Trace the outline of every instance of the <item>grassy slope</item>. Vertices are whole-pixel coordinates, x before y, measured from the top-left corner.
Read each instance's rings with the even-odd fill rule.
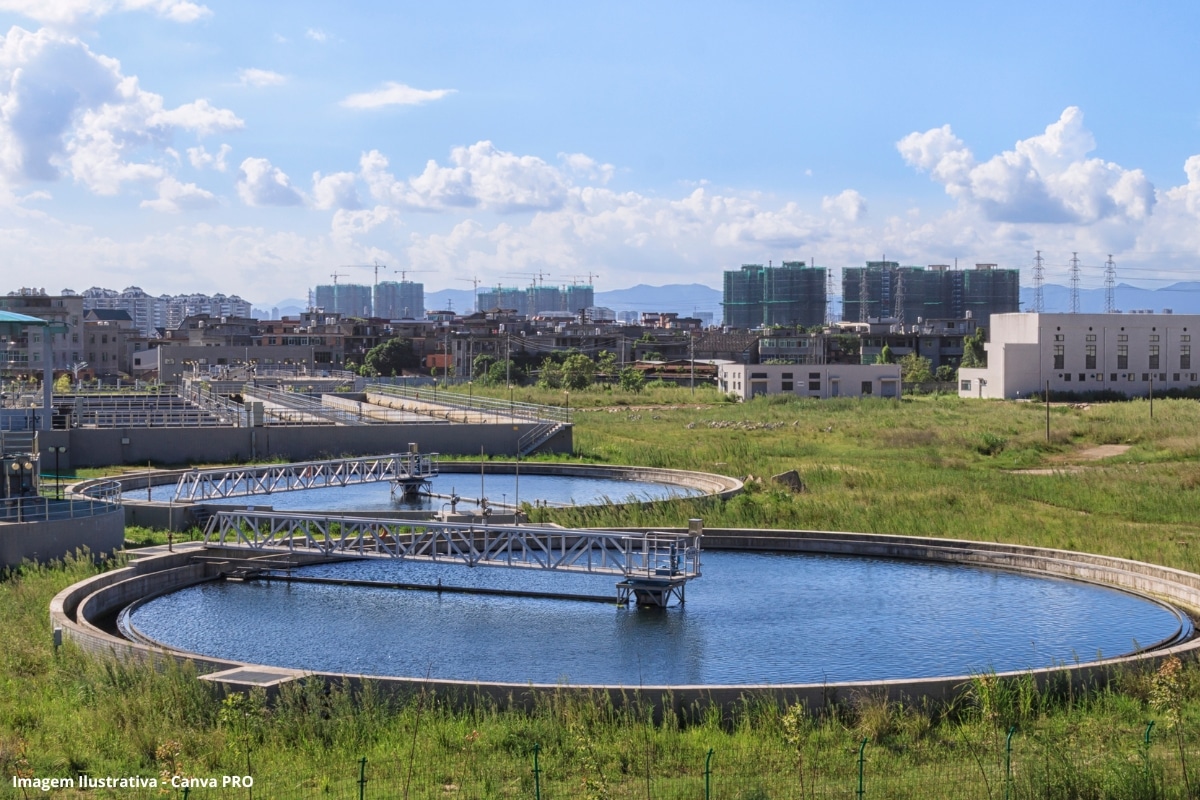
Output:
[[[532,743],[540,743],[546,796],[645,796],[648,775],[656,796],[697,796],[705,753],[714,748],[716,796],[799,796],[797,786],[854,789],[853,765],[860,737],[871,739],[869,776],[894,796],[997,796],[1004,734],[1011,723],[1021,726],[1014,756],[1022,766],[1017,796],[1150,797],[1137,745],[1148,718],[1159,721],[1150,770],[1169,797],[1184,796],[1177,731],[1191,753],[1200,712],[1195,669],[1173,676],[1127,673],[1116,688],[1081,697],[1040,694],[1026,686],[995,687],[980,679],[973,694],[952,709],[899,709],[865,699],[820,720],[750,706],[732,722],[708,716],[682,730],[672,721],[658,727],[602,706],[556,699],[529,716],[482,709],[459,715],[419,698],[397,704],[299,690],[271,707],[224,708],[184,671],[157,674],[87,659],[69,647],[52,654],[46,609],[52,593],[90,573],[90,565],[75,563],[58,569],[28,568],[0,583],[0,603],[11,635],[0,637],[0,760],[6,777],[21,769],[39,775],[157,773],[172,766],[192,776],[241,771],[248,743],[262,796],[319,796],[324,787],[353,797],[358,758],[369,758],[372,796],[431,796],[458,785],[466,796],[506,796],[531,792]],[[1051,443],[1045,441],[1045,407],[929,398],[898,402],[816,401],[692,404],[606,409],[620,393],[596,393],[571,400],[598,409],[577,413],[576,446],[583,460],[709,470],[746,477],[798,469],[808,490],[798,495],[765,484],[724,505],[698,499],[647,508],[553,511],[558,522],[593,524],[673,524],[698,513],[710,525],[815,528],[937,535],[1078,548],[1195,569],[1200,404],[1186,401],[1157,401],[1152,422],[1145,402],[1053,409]],[[1094,463],[1079,457],[1088,445],[1131,444],[1126,454]],[[1050,475],[1013,474],[1015,469],[1075,465],[1083,471]],[[658,400],[691,400],[686,390],[661,390]]]

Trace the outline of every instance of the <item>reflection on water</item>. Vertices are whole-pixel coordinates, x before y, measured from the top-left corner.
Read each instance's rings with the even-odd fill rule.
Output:
[[[688,585],[686,606],[659,610],[620,608],[596,603],[298,584],[216,583],[190,588],[151,601],[133,613],[132,623],[147,636],[189,651],[237,660],[323,671],[516,682],[645,685],[791,683],[919,677],[1042,667],[1122,654],[1172,635],[1178,623],[1171,611],[1144,599],[1095,585],[985,569],[880,559],[751,553],[706,552],[702,577]],[[307,567],[300,574],[417,583],[614,594],[614,578],[526,570],[372,560]]]

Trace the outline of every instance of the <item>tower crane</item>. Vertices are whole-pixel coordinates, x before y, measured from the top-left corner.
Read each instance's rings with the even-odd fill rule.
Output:
[[[400,273],[401,277],[401,282],[406,282],[406,277],[405,277],[408,273],[429,272],[434,270],[424,270],[402,269],[393,269],[392,272]]]
[[[374,286],[378,287],[379,277],[379,270],[382,269],[386,270],[387,269],[386,265],[380,264],[377,258],[372,265],[341,265],[341,268],[362,268],[374,270]]]
[[[474,301],[474,309],[476,312],[480,312],[478,297],[478,287],[481,281],[476,275],[469,278],[459,278],[456,280],[473,283]]]

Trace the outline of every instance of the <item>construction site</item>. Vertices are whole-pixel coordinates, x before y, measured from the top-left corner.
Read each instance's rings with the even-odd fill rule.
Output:
[[[873,319],[893,318],[899,325],[912,325],[926,319],[973,319],[984,326],[992,314],[1019,312],[1019,269],[1002,269],[991,263],[981,263],[968,270],[959,270],[948,265],[904,266],[892,261],[866,262],[865,267],[846,267],[842,272],[843,320],[863,322]]]
[[[790,326],[817,326],[827,322],[827,270],[823,267],[808,266],[804,261],[794,262],[784,261],[779,267],[756,264],[743,264],[740,270],[724,272],[724,323],[727,327],[746,329],[777,325]]]

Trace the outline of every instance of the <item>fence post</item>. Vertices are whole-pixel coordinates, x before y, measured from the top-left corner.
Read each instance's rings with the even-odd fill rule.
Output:
[[[1016,726],[1010,726],[1006,739],[1005,764],[1005,800],[1010,800],[1012,784],[1011,763],[1012,738],[1016,730]]]
[[[711,759],[714,753],[714,749],[710,748],[707,753],[705,761],[704,773],[705,785],[705,800],[710,800]]]
[[[533,772],[535,784],[535,800],[540,800],[540,768],[538,758],[540,750],[540,744],[535,742],[533,751],[534,757],[534,761]]]
[[[865,749],[868,739],[864,737],[860,745],[858,763],[858,786],[856,796],[861,800],[864,796],[864,773]]]
[[[1150,745],[1151,733],[1155,723],[1152,719],[1148,724],[1144,734],[1143,747],[1143,756],[1145,776],[1148,784],[1151,780]]]
[[[363,800],[367,795],[367,757],[363,756],[358,763],[358,800]]]

